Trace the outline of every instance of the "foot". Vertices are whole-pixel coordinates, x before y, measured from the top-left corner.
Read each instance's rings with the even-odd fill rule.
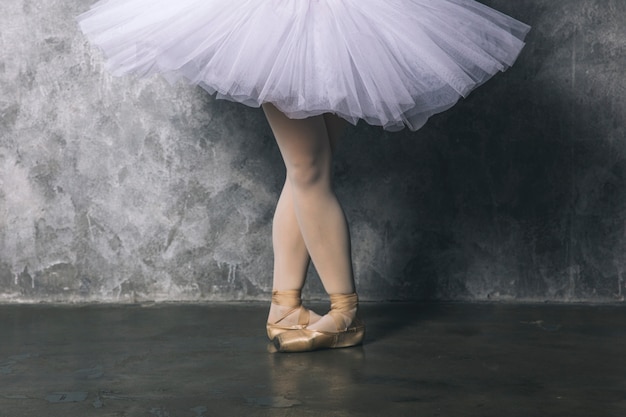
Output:
[[[365,326],[357,316],[358,296],[354,294],[331,294],[331,308],[330,312],[314,323],[301,329],[277,335],[275,343],[278,350],[284,352],[301,352],[321,349],[349,347],[361,344],[365,334]]]
[[[312,311],[307,309],[301,305],[300,290],[287,290],[285,291],[273,291],[271,304],[266,328],[269,340],[273,340],[279,335],[287,331],[303,329],[319,320],[321,316]]]

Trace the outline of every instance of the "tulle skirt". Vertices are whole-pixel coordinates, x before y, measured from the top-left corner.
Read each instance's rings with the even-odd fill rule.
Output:
[[[183,79],[223,98],[254,106],[267,102],[272,103],[290,118],[302,118],[325,113],[334,113],[354,124],[360,119],[388,130],[399,130],[406,126],[414,131],[420,128],[430,116],[449,108],[490,77],[512,65],[523,47],[529,26],[473,0],[102,0],[78,18],[82,31],[105,55],[108,69],[116,75],[131,74],[146,76],[159,73],[171,82]]]

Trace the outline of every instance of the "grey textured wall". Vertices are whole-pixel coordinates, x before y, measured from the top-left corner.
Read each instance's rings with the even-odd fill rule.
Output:
[[[271,286],[270,220],[284,173],[280,157],[261,111],[208,97],[202,90],[181,85],[170,86],[161,79],[112,78],[104,71],[101,58],[79,33],[72,18],[89,8],[90,0],[2,0],[0,19],[0,301],[110,301],[267,299]],[[625,134],[626,2],[619,0],[492,0],[484,2],[533,25],[527,46],[514,68],[496,77],[449,112],[435,117],[422,131],[390,134],[363,124],[349,130],[337,154],[337,188],[351,223],[358,285],[363,299],[407,299],[623,301],[626,260],[626,153]],[[322,285],[313,276],[305,290],[310,298],[323,297]]]

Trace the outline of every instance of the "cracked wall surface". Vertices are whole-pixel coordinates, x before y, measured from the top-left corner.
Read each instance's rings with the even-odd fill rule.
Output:
[[[161,79],[114,78],[104,70],[102,57],[79,32],[73,17],[88,9],[90,0],[8,0],[0,12],[0,302],[70,302],[207,301],[268,299],[271,288],[271,217],[284,177],[281,158],[261,110],[215,99],[200,89],[179,84],[173,86]],[[336,188],[351,225],[357,285],[363,300],[416,299],[534,301],[623,301],[626,260],[626,81],[623,75],[626,67],[626,3],[619,0],[492,0],[483,2],[534,26],[516,66],[478,89],[448,112],[435,117],[419,132],[389,133],[362,123],[348,129],[336,156]],[[304,292],[308,298],[324,298],[324,291],[313,271]]]

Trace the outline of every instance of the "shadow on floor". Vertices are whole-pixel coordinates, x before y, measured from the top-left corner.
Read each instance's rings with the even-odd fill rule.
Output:
[[[296,354],[270,353],[264,327],[267,308],[266,304],[237,304],[124,306],[0,306],[0,417],[44,416],[183,416],[198,417],[221,416],[515,416],[622,417],[626,412],[626,356],[626,307],[478,304],[363,304],[362,313],[369,329],[366,343],[361,347]]]

